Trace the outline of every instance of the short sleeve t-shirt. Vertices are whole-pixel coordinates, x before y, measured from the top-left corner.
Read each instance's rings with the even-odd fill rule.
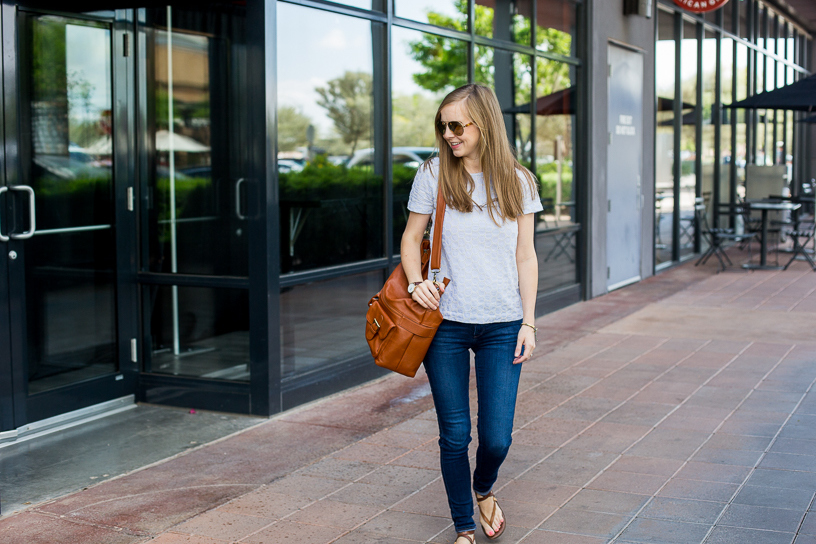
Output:
[[[476,324],[508,322],[523,318],[523,314],[516,261],[518,222],[506,220],[497,225],[489,215],[483,174],[471,174],[474,181],[473,200],[473,212],[465,213],[446,207],[442,236],[441,266],[438,280],[447,277],[452,279],[440,301],[440,310],[446,320]],[[434,159],[427,167],[420,167],[414,180],[408,203],[408,210],[421,214],[436,214],[438,159]],[[519,177],[524,197],[524,214],[534,213],[542,210],[542,205],[537,195],[531,194],[526,179],[520,171]],[[491,190],[491,197],[495,199],[495,193]]]

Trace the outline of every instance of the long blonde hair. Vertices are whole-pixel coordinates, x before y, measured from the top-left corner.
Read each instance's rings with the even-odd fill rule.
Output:
[[[503,116],[495,93],[488,87],[476,84],[468,84],[453,91],[444,98],[437,111],[434,122],[435,128],[441,120],[441,109],[450,104],[460,102],[480,132],[479,152],[487,199],[488,212],[492,220],[498,225],[497,215],[503,220],[513,220],[524,211],[524,193],[517,171],[522,171],[532,198],[538,198],[538,187],[534,176],[516,160],[508,140]],[[455,156],[441,133],[436,129],[436,138],[439,151],[439,169],[438,176],[439,188],[448,206],[461,212],[472,212],[474,204],[472,197],[475,182],[465,168],[464,160]],[[497,198],[491,198],[491,182]],[[428,160],[423,167],[431,167]]]

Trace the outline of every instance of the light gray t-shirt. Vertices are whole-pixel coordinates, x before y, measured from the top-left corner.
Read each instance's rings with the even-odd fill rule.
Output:
[[[438,280],[448,277],[451,281],[440,301],[440,310],[446,320],[477,324],[507,322],[523,318],[516,260],[518,222],[506,220],[499,227],[488,214],[483,174],[471,174],[475,185],[472,197],[475,204],[471,213],[464,213],[446,207],[442,236],[441,268]],[[438,158],[431,163],[430,168],[420,167],[414,180],[408,204],[408,210],[421,214],[436,214]],[[525,177],[519,172],[524,199],[524,214],[542,211],[542,205],[537,195],[532,195]],[[491,195],[495,200],[495,192]]]

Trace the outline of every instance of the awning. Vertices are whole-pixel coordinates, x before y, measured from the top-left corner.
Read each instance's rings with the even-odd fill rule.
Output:
[[[811,112],[816,110],[816,73],[806,78],[772,91],[761,93],[723,107],[730,108],[763,109],[774,109],[804,111]]]
[[[551,94],[538,98],[536,102],[536,115],[570,115],[575,113],[576,90],[574,85],[565,89],[557,91]],[[674,107],[674,99],[661,97],[658,97],[657,101],[658,111],[673,111]],[[529,113],[530,109],[530,104],[529,103],[504,109],[502,113],[511,114],[522,114]],[[682,102],[681,106],[683,110],[694,109],[695,105],[684,102]]]

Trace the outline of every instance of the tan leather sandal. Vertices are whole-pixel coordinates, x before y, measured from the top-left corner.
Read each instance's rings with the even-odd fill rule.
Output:
[[[481,525],[486,537],[491,540],[498,538],[502,534],[506,527],[506,516],[502,521],[498,529],[494,529],[494,535],[488,535],[485,526],[485,524],[492,529],[495,518],[498,510],[503,512],[498,503],[492,491],[482,497],[477,494],[476,498],[479,506],[480,516],[482,521]],[[485,516],[483,509],[482,511],[481,503],[491,497],[493,502],[493,507],[489,518]]]
[[[475,529],[470,531],[466,531],[458,533],[456,540],[453,544],[464,544],[459,542],[461,539],[464,543],[471,544],[475,544]]]

